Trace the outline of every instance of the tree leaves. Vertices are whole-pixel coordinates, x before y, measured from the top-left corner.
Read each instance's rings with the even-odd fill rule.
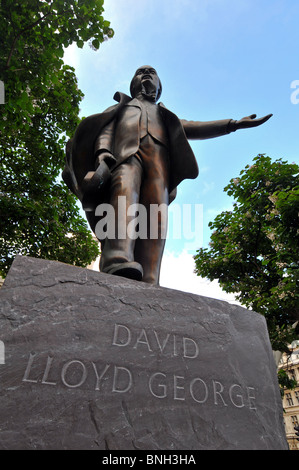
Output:
[[[53,259],[84,266],[88,265],[98,254],[98,245],[93,239],[85,220],[80,217],[75,198],[58,178],[64,166],[65,154],[64,148],[67,137],[72,136],[79,122],[79,106],[84,94],[79,90],[74,70],[63,63],[63,48],[75,42],[82,46],[86,40],[94,40],[96,45],[114,34],[109,22],[103,20],[103,0],[51,0],[47,1],[35,0],[24,2],[9,0],[2,0],[0,8],[0,36],[1,40],[0,79],[5,83],[5,105],[0,105],[0,274],[5,275],[16,253]]]
[[[221,286],[226,292],[233,292],[243,305],[265,315],[270,331],[288,325],[299,319],[298,269],[299,251],[299,167],[294,163],[289,163],[280,159],[273,162],[268,156],[259,155],[253,159],[253,165],[247,165],[237,178],[233,178],[224,189],[235,200],[233,211],[220,213],[210,225],[213,231],[209,249],[199,249],[195,257],[197,274],[213,280],[218,279]]]

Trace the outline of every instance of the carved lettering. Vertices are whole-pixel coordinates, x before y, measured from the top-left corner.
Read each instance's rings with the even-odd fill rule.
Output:
[[[232,403],[235,407],[240,408],[244,407],[245,406],[244,403],[243,395],[239,393],[239,394],[236,393],[234,397],[234,395],[233,393],[236,388],[240,391],[242,391],[240,385],[234,384],[229,388],[229,396]],[[235,397],[238,399],[238,403],[236,403],[235,398]]]
[[[115,324],[113,340],[112,344],[116,346],[127,346],[131,341],[131,333],[129,328],[124,325],[119,324]],[[125,335],[125,340],[120,338],[124,335]]]
[[[134,376],[131,370],[123,365],[103,364],[99,365],[92,361],[83,362],[77,359],[69,360],[62,365],[59,362],[59,367],[52,356],[40,357],[35,353],[30,353],[22,381],[41,385],[52,386],[63,385],[68,388],[80,388],[83,384],[97,392],[102,388],[105,382],[105,393],[127,393],[133,389],[134,381],[143,380],[144,389],[150,396],[160,399],[168,399],[178,401],[192,401],[199,406],[208,403],[213,406],[225,407],[230,406],[240,409],[246,407],[252,410],[256,410],[256,392],[254,387],[223,383],[218,380],[212,380],[206,381],[200,377],[188,378],[182,375],[157,371],[153,373],[145,380],[144,374]],[[133,339],[130,331],[125,325],[116,325],[114,333],[113,344],[118,347],[127,344]],[[182,343],[184,356],[193,358],[198,354],[199,350],[196,343],[185,336]],[[140,330],[135,344],[136,348],[144,344],[148,350],[150,345],[148,336],[144,330]],[[169,333],[163,339],[155,334],[160,353],[164,350],[171,338]],[[38,366],[44,368],[38,371]]]
[[[144,329],[142,329],[140,333],[134,346],[134,349],[136,349],[139,343],[140,344],[145,344],[148,348],[149,351],[152,352],[152,348],[151,350],[148,339],[146,333]],[[144,338],[143,340],[140,338]]]
[[[222,395],[224,388],[222,384],[222,383],[213,380],[212,382],[213,382],[214,400],[214,404],[217,405],[218,405],[217,397],[219,396],[221,399],[224,406],[227,406]],[[217,389],[218,387],[218,391]]]
[[[183,337],[183,354],[185,358],[191,358],[193,359],[197,357],[199,353],[199,349],[197,344],[193,339],[185,337]]]
[[[48,355],[46,367],[44,373],[42,380],[42,384],[52,385],[56,385],[56,382],[51,382],[47,381],[48,377],[51,367],[53,361],[53,357],[49,357]]]
[[[114,369],[113,385],[112,390],[113,392],[122,393],[128,392],[131,389],[132,385],[132,375],[130,371],[125,367],[119,367],[115,366]],[[124,377],[124,371],[125,373],[125,387],[124,385],[122,389],[120,386],[120,382],[121,372],[123,377]]]
[[[158,372],[152,375],[149,380],[149,389],[152,395],[157,398],[165,398],[167,395],[167,388],[165,384],[157,384],[159,385],[155,388],[155,392],[153,389],[153,383],[157,376],[161,376],[165,378],[166,378],[166,375],[164,373]],[[160,391],[160,393],[157,392]]]
[[[22,381],[27,382],[37,383],[38,382],[37,378],[36,380],[32,379],[29,379],[29,374],[30,376],[31,369],[34,359],[36,355],[37,354],[34,354],[30,353],[29,359],[27,365]]]
[[[185,377],[173,374],[172,379],[172,385],[169,377],[164,373],[160,372],[156,372],[150,376],[148,384],[151,395],[159,399],[172,398],[179,401],[187,401],[189,392],[193,401],[199,404],[203,404],[207,402],[210,396],[213,401],[213,405],[229,406],[228,403],[237,408],[242,408],[247,406],[251,409],[255,409],[250,401],[255,399],[254,392],[254,388],[250,387],[243,389],[239,384],[234,384],[226,388],[221,382],[213,380],[208,384],[202,378],[196,377],[189,382]],[[246,394],[248,395],[247,403],[245,402]]]
[[[253,403],[252,400],[255,400],[256,398],[254,394],[255,389],[252,387],[247,387],[248,398],[249,402],[249,408],[253,410],[256,410],[256,408]]]
[[[82,362],[78,360],[71,360],[64,364],[64,365],[61,372],[61,379],[64,385],[69,388],[77,388],[83,385],[87,377],[87,371],[86,367],[83,362]],[[69,368],[75,364],[79,364],[81,366],[82,370],[82,374],[81,378],[78,383],[72,384],[68,383],[66,380],[66,375]]]
[[[107,363],[103,371],[99,376],[98,373],[96,366],[94,362],[92,362],[93,368],[95,372],[96,378],[96,383],[95,390],[99,390],[100,388],[100,383],[105,374],[108,370],[110,367],[109,363],[108,365]]]
[[[178,391],[180,390],[184,390],[185,393],[185,390],[184,385],[183,387],[181,383],[179,386],[178,381],[180,380],[184,380],[184,377],[174,375],[174,399],[176,400],[180,400],[184,401],[185,399],[185,395],[181,392]]]
[[[162,344],[163,345],[161,345],[159,337],[156,331],[154,329],[154,334],[159,348],[162,353],[163,353],[164,350],[170,336],[170,334],[167,334],[167,335]]]
[[[174,349],[173,350],[175,358],[177,356],[179,356],[178,348],[177,347],[177,342],[176,337],[177,336],[173,335],[173,345]]]
[[[134,349],[139,350],[143,344],[149,352],[156,352],[164,354],[172,355],[176,357],[180,355],[184,358],[195,359],[199,354],[199,347],[195,340],[189,337],[181,337],[177,335],[168,333],[163,336],[155,330],[150,330],[142,329],[136,332],[131,328],[122,324],[115,324],[112,343],[112,346],[125,347],[131,347]]]
[[[196,378],[192,380],[190,384],[190,392],[192,399],[198,403],[205,403],[208,398],[208,388],[205,382],[200,378]],[[198,389],[198,384],[204,385],[203,386],[204,393],[202,398],[200,392]],[[195,386],[197,393],[195,397]]]

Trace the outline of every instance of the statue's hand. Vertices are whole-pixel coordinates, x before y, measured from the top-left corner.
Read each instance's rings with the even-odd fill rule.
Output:
[[[235,122],[235,126],[236,130],[241,129],[256,127],[264,123],[273,116],[270,114],[261,118],[256,119],[256,114],[252,114],[252,115],[242,118],[242,119]]]
[[[96,156],[95,165],[95,169],[103,162],[110,168],[115,164],[116,160],[115,158],[110,152],[106,151],[103,151]]]
[[[81,200],[83,209],[87,212],[95,210],[97,202],[99,191],[103,189],[108,182],[111,176],[111,173],[109,168],[104,160],[100,162],[95,171],[89,171],[85,176],[81,184],[82,198]]]

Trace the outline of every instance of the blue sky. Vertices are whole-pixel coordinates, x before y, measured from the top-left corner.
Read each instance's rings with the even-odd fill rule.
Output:
[[[81,106],[81,117],[102,111],[112,104],[115,90],[129,94],[129,85],[134,72],[140,65],[149,64],[157,69],[163,88],[161,101],[181,118],[185,119],[205,121],[228,118],[239,119],[255,112],[259,117],[273,112],[273,117],[262,126],[248,130],[241,130],[224,137],[191,143],[201,172],[196,180],[185,180],[179,187],[176,205],[195,204],[202,205],[203,215],[203,232],[199,242],[204,246],[208,245],[210,234],[208,224],[220,211],[232,209],[233,200],[222,191],[230,179],[239,176],[240,171],[259,153],[265,153],[273,159],[282,158],[287,161],[299,163],[299,104],[292,103],[291,96],[297,91],[291,88],[292,81],[299,80],[298,53],[298,28],[299,0],[104,0],[104,18],[110,21],[115,33],[114,38],[102,44],[97,53],[87,45],[81,50],[72,45],[66,52],[64,61],[75,67],[80,89],[86,94]],[[194,275],[192,257],[196,249],[189,250],[185,240],[173,240],[167,240],[161,275],[161,285],[219,298],[226,298],[215,283],[210,284]]]

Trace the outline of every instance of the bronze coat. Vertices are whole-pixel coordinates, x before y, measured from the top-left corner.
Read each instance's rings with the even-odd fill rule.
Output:
[[[62,176],[69,188],[81,199],[82,195],[80,185],[87,172],[94,170],[94,145],[97,137],[103,133],[102,145],[113,154],[116,159],[115,167],[136,153],[139,147],[139,125],[141,110],[138,105],[138,101],[118,91],[113,98],[120,103],[110,107],[101,113],[92,115],[84,119],[77,128],[73,138],[68,142],[66,152],[66,165]],[[176,188],[183,179],[195,179],[198,175],[198,165],[188,139],[204,139],[221,136],[229,133],[229,127],[230,119],[207,122],[181,120],[161,103],[158,104],[167,131],[169,140],[169,152],[170,170],[169,193],[173,194],[172,201],[175,195]],[[111,143],[115,138],[113,125],[109,126],[115,121],[120,111],[124,106],[129,104],[133,107],[132,118],[125,123],[125,127],[117,137],[118,141],[113,143],[113,149]],[[118,149],[115,155],[114,148]]]

